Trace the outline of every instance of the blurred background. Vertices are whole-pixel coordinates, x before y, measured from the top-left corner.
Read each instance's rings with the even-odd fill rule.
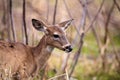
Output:
[[[66,30],[67,36],[73,47],[73,51],[69,54],[57,49],[54,50],[50,58],[45,66],[43,71],[40,71],[41,76],[39,80],[56,80],[62,76],[66,77],[67,74],[69,77],[69,79],[67,77],[66,80],[115,80],[120,80],[120,0],[0,0],[0,39],[2,40],[14,42],[20,42],[26,44],[30,46],[36,46],[40,40],[44,33],[36,31],[32,26],[31,19],[36,18],[34,19],[42,20],[48,24],[56,24],[66,20],[73,19],[75,19],[74,20],[67,31]]]

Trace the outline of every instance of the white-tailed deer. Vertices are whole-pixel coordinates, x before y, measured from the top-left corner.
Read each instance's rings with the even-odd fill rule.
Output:
[[[21,43],[13,43],[2,41],[0,41],[0,69],[6,70],[10,70],[11,73],[13,78],[15,78],[15,80],[23,80],[23,78],[27,78],[31,76],[33,76],[33,78],[44,65],[49,58],[54,48],[58,48],[59,49],[67,52],[71,52],[72,50],[72,48],[66,37],[65,33],[65,29],[69,26],[72,20],[65,21],[61,23],[54,25],[48,25],[41,21],[34,19],[32,19],[32,23],[35,29],[36,29],[45,33],[45,34],[42,38],[39,43],[36,47],[32,47],[25,45]]]

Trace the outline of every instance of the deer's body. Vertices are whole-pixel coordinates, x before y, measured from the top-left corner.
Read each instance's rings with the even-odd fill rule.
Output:
[[[14,74],[19,73],[22,77],[23,75],[25,76],[24,74],[25,70],[24,72],[25,68],[27,70],[26,73],[30,73],[34,70],[32,70],[36,64],[33,56],[32,49],[30,47],[23,45],[25,44],[19,43],[9,43],[5,42],[1,41],[3,42],[0,41],[0,67],[4,70],[13,71],[10,73]]]
[[[38,70],[43,67],[45,63],[49,58],[53,49],[52,47],[46,45],[45,38],[46,40],[45,35],[41,40],[39,44],[40,45],[38,45],[35,47],[30,47],[25,45],[21,43],[9,43],[2,41],[0,41],[0,62],[3,68],[7,69],[11,69],[12,70],[12,74],[13,73],[17,72],[20,73],[20,75],[24,77],[28,76],[32,76],[37,73],[38,73],[37,69]]]
[[[62,50],[64,50],[68,52],[70,52],[72,50],[69,43],[68,42],[65,36],[63,31],[61,31],[63,30],[57,27],[46,27],[48,28],[43,30],[44,25],[45,26],[47,25],[45,25],[41,22],[38,21],[34,19],[33,21],[33,25],[37,30],[44,31],[45,33],[45,34],[42,38],[39,43],[36,47],[32,47],[25,45],[21,43],[13,43],[2,41],[0,41],[0,68],[4,70],[10,70],[11,74],[17,78],[17,79],[16,80],[31,77],[29,76],[33,76],[33,78],[44,65],[49,58],[53,49],[54,49],[54,47],[58,48]],[[69,21],[66,23],[67,24]],[[53,37],[54,35],[54,39]],[[19,79],[18,77],[19,75]],[[17,74],[17,77],[16,76]]]

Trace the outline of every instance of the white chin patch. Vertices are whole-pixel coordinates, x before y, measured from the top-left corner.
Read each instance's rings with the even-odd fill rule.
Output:
[[[53,47],[51,46],[47,46],[46,48],[47,52],[51,52],[53,49]]]
[[[65,52],[68,52],[66,53],[70,52],[69,49],[66,49]]]

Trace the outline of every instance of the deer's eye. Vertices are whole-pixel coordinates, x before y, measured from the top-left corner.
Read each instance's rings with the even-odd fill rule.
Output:
[[[55,34],[52,36],[55,38],[59,38],[59,35]]]

